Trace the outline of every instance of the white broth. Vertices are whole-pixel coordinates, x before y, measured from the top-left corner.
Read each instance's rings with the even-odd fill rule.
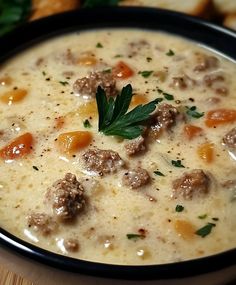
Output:
[[[16,236],[45,249],[64,255],[86,260],[117,264],[159,264],[199,258],[235,248],[236,244],[236,87],[236,72],[235,63],[197,44],[176,36],[158,32],[134,29],[110,29],[89,31],[64,35],[33,46],[4,63],[0,69],[0,226]],[[124,86],[131,83],[134,93],[129,110],[140,104],[145,104],[158,98],[156,109],[144,123],[142,135],[134,141],[117,136],[110,136],[98,131],[98,115],[95,92],[99,83],[105,90],[107,95],[115,98]],[[126,127],[122,126],[121,134]]]

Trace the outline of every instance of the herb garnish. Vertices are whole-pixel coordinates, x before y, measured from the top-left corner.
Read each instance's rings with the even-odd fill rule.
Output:
[[[45,76],[46,76],[46,72],[44,71],[42,71],[42,75]]]
[[[154,174],[160,176],[165,176],[162,172],[158,171],[154,171]]]
[[[82,7],[90,8],[98,6],[113,6],[117,5],[120,0],[85,0],[83,5]]]
[[[168,56],[174,56],[175,54],[173,50],[169,49],[169,51],[165,54]]]
[[[142,133],[143,129],[142,123],[149,118],[151,113],[155,110],[158,100],[154,100],[144,105],[139,105],[127,113],[133,94],[132,93],[132,86],[129,84],[123,88],[120,94],[119,93],[115,99],[113,97],[107,98],[104,90],[99,86],[97,90],[96,97],[98,112],[99,115],[98,130],[102,132],[106,135],[113,135],[120,136],[124,138],[131,139],[138,137]]]
[[[175,160],[177,161],[173,160],[171,162],[173,166],[177,167],[186,168],[184,167],[186,166],[182,165],[181,160]]]
[[[83,123],[84,127],[87,128],[91,128],[91,124],[87,118]]]
[[[103,48],[103,46],[99,41],[96,45],[97,48]]]
[[[64,86],[70,84],[66,81],[59,81],[60,84]]]
[[[153,72],[154,71],[139,71],[138,74],[141,74],[144,78],[148,78]]]
[[[215,217],[213,217],[212,220],[215,221],[219,221],[219,218]]]
[[[207,216],[207,214],[202,214],[204,215],[199,215],[198,218],[201,219],[205,219]]]
[[[144,239],[146,237],[144,235],[136,234],[126,234],[126,236],[128,239],[132,239],[136,241],[136,240],[140,239]]]
[[[178,212],[182,212],[184,209],[185,208],[181,205],[176,205],[175,211]]]
[[[157,102],[159,103],[163,101],[163,98],[158,97],[157,99],[156,97]]]
[[[204,226],[195,232],[195,234],[196,234],[202,237],[203,238],[209,234],[211,233],[212,229],[212,228],[216,226],[216,224],[212,223],[208,223],[208,224]]]
[[[174,100],[174,96],[170,94],[163,92],[163,95],[166,100]]]
[[[25,21],[27,18],[31,10],[31,0],[10,0],[6,1],[2,0],[1,2],[0,0],[0,36],[8,32],[14,28],[19,24]]]
[[[199,113],[198,111],[197,113],[197,109],[196,106],[192,106],[192,107],[185,106],[186,110],[187,109],[186,113],[190,116],[194,118],[199,118],[203,116],[204,116],[204,112]]]

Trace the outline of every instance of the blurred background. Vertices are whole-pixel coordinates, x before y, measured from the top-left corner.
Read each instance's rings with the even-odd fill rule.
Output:
[[[28,21],[31,21],[58,13],[75,9],[92,8],[98,6],[138,6],[168,9],[181,12],[206,19],[236,31],[236,0],[167,0],[0,0],[0,36],[1,36],[13,29],[18,25]]]

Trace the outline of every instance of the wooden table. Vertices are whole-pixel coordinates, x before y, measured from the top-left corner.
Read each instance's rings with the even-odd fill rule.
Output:
[[[33,283],[27,280],[12,272],[1,266],[0,267],[0,285],[34,285]]]

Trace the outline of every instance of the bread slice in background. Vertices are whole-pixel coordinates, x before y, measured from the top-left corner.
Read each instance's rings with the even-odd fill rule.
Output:
[[[210,14],[210,7],[213,1],[209,0],[124,0],[120,2],[120,5],[125,6],[144,6],[160,8],[181,12],[196,16],[201,16],[205,17],[205,16]]]
[[[232,28],[230,29],[236,30],[236,13],[231,13],[233,14],[228,14],[225,18],[223,24],[228,28]]]
[[[217,12],[220,14],[236,13],[236,0],[213,0],[213,3]]]
[[[75,9],[79,7],[80,5],[80,0],[32,0],[32,13],[29,20],[33,20],[47,16],[67,11]]]

